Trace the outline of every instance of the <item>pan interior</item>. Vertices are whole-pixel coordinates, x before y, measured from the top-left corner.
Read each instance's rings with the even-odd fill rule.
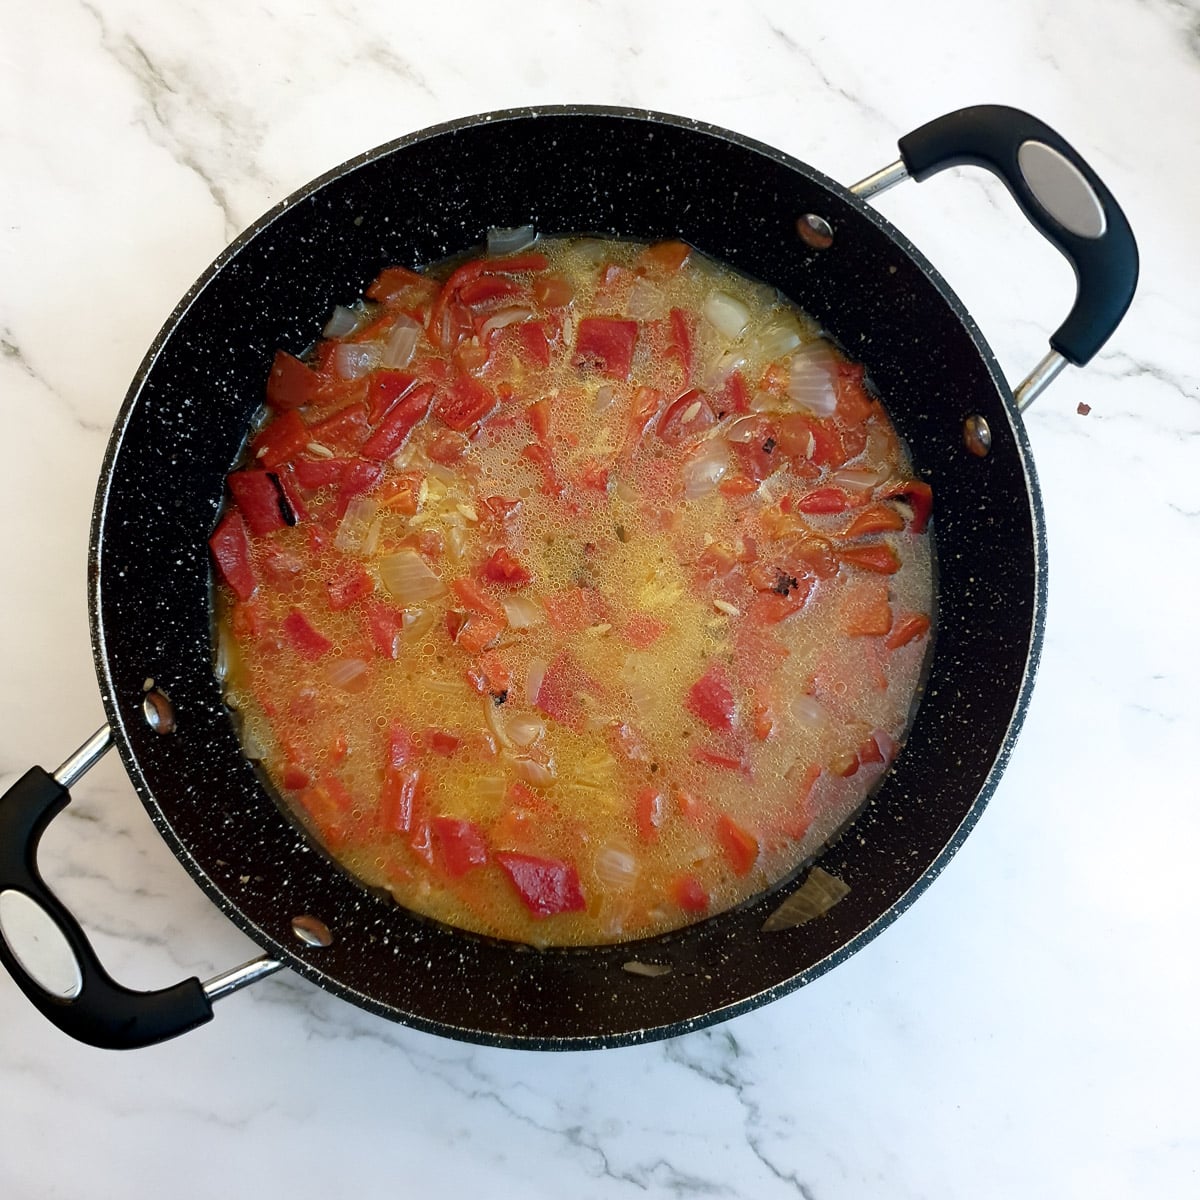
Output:
[[[975,822],[1002,768],[1026,702],[1043,617],[1044,559],[1039,503],[1027,445],[992,356],[965,311],[921,256],[871,210],[803,164],[735,135],[674,118],[616,110],[557,109],[495,114],[414,135],[339,168],[265,216],[222,256],[182,301],[146,357],[114,429],[97,498],[91,563],[93,639],[104,699],[128,770],[151,815],[192,875],[249,935],[328,989],[393,1019],[467,1040],[533,1047],[599,1046],[663,1036],[726,1017],[804,983],[856,949],[905,907],[938,871]],[[364,891],[314,847],[280,811],[242,755],[212,670],[207,540],[277,347],[300,352],[316,338],[333,304],[354,299],[386,264],[420,267],[481,245],[488,228],[527,224],[544,233],[685,239],[718,261],[777,286],[867,367],[921,474],[934,486],[940,621],[926,693],[905,750],[852,831],[824,853],[819,865],[849,885],[850,893],[823,918],[781,933],[760,930],[782,896],[774,893],[695,926],[639,944],[540,952],[444,929]],[[171,699],[178,726],[170,736],[154,735],[141,716],[147,676]],[[994,449],[982,460],[963,449],[963,421],[975,413],[988,420]],[[301,913],[319,918],[333,934],[328,947],[297,941],[291,923]],[[799,234],[797,219],[819,215],[833,235],[824,247]],[[623,969],[631,960],[670,966],[670,973],[649,978]]]

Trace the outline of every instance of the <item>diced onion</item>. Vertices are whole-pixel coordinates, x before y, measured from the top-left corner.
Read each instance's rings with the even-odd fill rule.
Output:
[[[754,334],[753,341],[758,354],[766,361],[774,360],[795,350],[802,343],[799,328],[793,317],[782,313],[777,313],[768,320],[766,324]]]
[[[532,597],[517,595],[505,598],[502,602],[510,628],[517,630],[529,629],[544,622],[545,618],[544,610]]]
[[[451,558],[455,561],[461,561],[465,552],[467,541],[466,529],[458,525],[452,525],[447,529],[446,538],[446,547]]]
[[[526,698],[529,704],[536,704],[538,694],[540,690],[548,667],[547,661],[543,659],[533,659],[530,663],[528,670],[526,682]]]
[[[532,758],[521,756],[512,759],[514,772],[523,780],[535,787],[546,787],[553,783],[557,776],[557,771],[552,761],[548,763],[544,763]]]
[[[527,747],[532,745],[544,735],[546,730],[545,723],[540,718],[525,714],[520,714],[508,720],[506,728],[507,735],[515,745],[522,747]]]
[[[817,340],[804,347],[792,357],[788,388],[789,398],[798,406],[820,417],[832,416],[836,410],[837,398],[834,376],[835,360],[827,344]]]
[[[415,550],[404,549],[380,560],[378,566],[380,578],[385,588],[404,606],[439,597],[445,593],[446,589],[442,581],[429,567]]]
[[[359,326],[360,314],[342,305],[336,305],[329,320],[323,330],[323,336],[327,338],[339,338],[351,333]]]
[[[486,340],[490,333],[506,326],[531,320],[536,316],[535,310],[527,306],[521,305],[502,309],[492,314],[484,323],[480,332],[481,339]]]
[[[729,426],[725,433],[725,437],[729,442],[737,444],[747,444],[761,436],[761,422],[753,416],[742,416],[734,420]]]
[[[647,320],[660,315],[664,306],[662,293],[659,288],[645,278],[639,277],[633,284],[625,307],[627,315],[638,320]]]
[[[789,707],[793,716],[800,725],[814,731],[822,729],[828,724],[829,717],[826,708],[814,697],[806,693],[798,693],[790,699]]]
[[[706,372],[704,379],[705,389],[712,391],[721,387],[735,370],[739,370],[745,367],[748,361],[744,352],[737,350],[730,350],[719,357]]]
[[[240,730],[242,747],[245,756],[249,759],[255,761],[265,759],[268,754],[268,750],[256,733],[253,726],[250,722],[242,721]]]
[[[505,255],[512,254],[527,248],[535,242],[537,235],[533,224],[517,227],[498,227],[490,229],[487,234],[487,251],[489,255]]]
[[[704,303],[703,312],[708,321],[723,335],[730,340],[738,338],[744,330],[750,318],[749,309],[742,303],[726,293],[714,291],[709,294]]]
[[[847,491],[861,493],[869,491],[881,483],[886,477],[887,471],[878,469],[856,468],[843,468],[831,474],[830,483]]]
[[[606,846],[597,853],[595,860],[595,872],[602,883],[609,887],[620,888],[631,886],[636,880],[638,873],[637,862],[632,853],[616,846]]]
[[[497,709],[490,696],[484,696],[483,701],[486,724],[499,743],[506,749],[511,750],[514,744],[507,735],[503,721]]]
[[[721,438],[712,438],[702,443],[696,453],[684,464],[681,473],[684,484],[684,494],[687,499],[695,499],[711,493],[730,468],[730,453],[728,444]]]
[[[330,683],[335,687],[348,692],[360,691],[365,686],[368,667],[367,663],[361,659],[355,658],[338,660],[327,669],[327,677]]]
[[[334,542],[335,548],[348,553],[358,553],[364,549],[373,523],[378,513],[379,507],[377,501],[364,497],[355,497],[349,503],[335,536]]]
[[[231,629],[224,621],[218,624],[218,632],[216,658],[214,672],[219,681],[223,681],[227,678],[236,654],[236,646]]]
[[[336,374],[342,379],[351,380],[362,378],[378,365],[380,358],[379,346],[369,343],[341,343],[334,350],[334,365]]]
[[[397,369],[407,366],[415,353],[421,333],[421,325],[405,315],[401,315],[397,320],[384,344],[379,363],[386,368]]]

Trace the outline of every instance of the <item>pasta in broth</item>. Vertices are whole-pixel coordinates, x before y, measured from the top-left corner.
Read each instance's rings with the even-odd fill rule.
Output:
[[[344,867],[413,910],[469,930],[537,944],[594,944],[654,935],[731,907],[788,874],[848,821],[895,754],[914,705],[932,617],[930,495],[862,376],[804,316],[774,293],[684,246],[557,238],[516,253],[419,274],[389,267],[353,309],[340,308],[305,362],[279,351],[268,382],[266,418],[228,482],[231,499],[214,533],[220,669],[249,754],[259,760],[288,808]]]

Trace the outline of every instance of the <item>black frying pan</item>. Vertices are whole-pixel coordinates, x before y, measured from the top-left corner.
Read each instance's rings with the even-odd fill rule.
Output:
[[[34,767],[0,801],[0,958],[35,1005],[68,1034],[100,1046],[131,1047],[165,1039],[211,1019],[211,1000],[284,964],[362,1007],[422,1029],[477,1042],[526,1048],[596,1048],[673,1035],[736,1015],[806,983],[860,948],[916,899],[969,833],[995,787],[1025,712],[1042,637],[1047,565],[1039,493],[1017,405],[977,327],[937,272],[861,198],[901,178],[972,162],[999,173],[1035,225],[1071,259],[1080,285],[1075,305],[1039,369],[1019,393],[1026,402],[1063,362],[1085,363],[1110,334],[1131,301],[1138,252],[1122,212],[1089,167],[1047,126],[1016,110],[983,106],[938,119],[900,141],[902,161],[850,191],[779,151],[694,121],[623,109],[551,108],[495,113],[411,135],[338,168],[282,203],[226,250],[179,304],[140,367],[112,434],[96,499],[90,557],[92,640],[109,725],[53,776]],[[317,337],[333,303],[353,300],[386,264],[422,266],[478,245],[489,227],[532,224],[543,234],[583,233],[685,239],[709,255],[776,286],[817,319],[854,359],[863,361],[933,493],[941,594],[929,684],[905,748],[853,828],[818,860],[852,889],[825,915],[785,932],[763,933],[763,921],[808,873],[737,909],[655,939],[614,947],[538,950],[447,929],[366,891],[325,856],[282,811],[242,753],[213,670],[207,540],[278,346],[300,353]],[[107,977],[77,923],[39,879],[35,858],[41,830],[69,799],[67,787],[112,742],[153,820],[194,879],[267,955],[204,986],[194,978],[162,992],[131,993]],[[45,939],[69,946],[64,978],[50,979],[24,938],[40,921]],[[671,968],[654,978],[624,970],[632,960]]]

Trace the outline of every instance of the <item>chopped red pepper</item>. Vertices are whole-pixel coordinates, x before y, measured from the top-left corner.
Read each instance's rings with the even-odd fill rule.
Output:
[[[380,795],[380,813],[383,827],[387,832],[407,834],[412,832],[417,825],[418,812],[423,795],[423,773],[419,767],[408,765],[393,766],[389,764],[385,769]]]
[[[709,897],[707,892],[696,878],[690,875],[678,877],[671,885],[670,890],[671,897],[679,907],[688,912],[697,913],[705,912],[709,905]]]
[[[383,658],[395,660],[399,657],[402,636],[404,629],[404,612],[382,602],[373,602],[366,607],[367,629],[376,652]]]
[[[391,304],[414,294],[418,297],[426,297],[431,294],[436,286],[428,277],[399,266],[392,266],[384,269],[376,279],[366,290],[366,299],[385,304]]]
[[[552,336],[546,322],[530,321],[516,326],[516,335],[523,357],[533,366],[544,369],[549,367],[551,356],[550,344]]]
[[[897,498],[905,500],[914,511],[909,527],[913,533],[920,533],[925,530],[932,511],[932,490],[929,484],[919,480],[908,480],[893,483],[882,488],[878,494],[880,499]]]
[[[581,693],[599,697],[602,693],[600,685],[586,674],[570,654],[563,650],[548,665],[533,704],[560,723],[570,728],[578,729],[582,723],[584,711],[580,697]]]
[[[332,642],[315,629],[300,610],[294,608],[284,619],[282,623],[285,632],[295,649],[305,657],[312,659],[320,658],[332,648]]]
[[[349,460],[342,474],[338,490],[338,498],[337,513],[339,517],[344,516],[350,501],[357,496],[366,493],[376,484],[383,474],[383,468],[381,464],[360,460]]]
[[[297,358],[283,350],[277,350],[268,377],[266,389],[267,402],[277,410],[295,409],[307,405],[314,399],[319,379],[312,370]]]
[[[894,507],[884,504],[872,504],[856,515],[844,533],[844,538],[855,538],[882,532],[898,531],[904,528],[904,519]]]
[[[564,484],[559,480],[549,448],[540,443],[531,443],[522,448],[521,455],[535,464],[541,472],[543,477],[543,493],[552,496],[560,496],[564,490]]]
[[[242,470],[229,473],[228,482],[231,493],[251,532],[256,536],[265,536],[294,522],[294,515],[288,507],[288,512],[293,518],[291,522],[285,520],[282,494],[278,480],[274,473],[263,470]]]
[[[852,506],[850,500],[845,491],[835,487],[823,487],[810,492],[795,502],[796,511],[811,514],[831,514],[844,512]]]
[[[669,406],[658,422],[657,433],[661,439],[671,445],[679,445],[704,433],[716,423],[717,417],[702,393],[696,389],[688,390]]]
[[[329,606],[332,611],[343,611],[359,600],[372,593],[374,589],[374,580],[359,563],[350,563],[338,574],[326,581],[326,587],[329,597]]]
[[[627,621],[622,631],[624,638],[636,649],[649,649],[670,627],[667,623],[646,613],[639,611],[633,613]]]
[[[666,351],[667,355],[678,360],[682,368],[685,385],[691,382],[693,370],[693,334],[690,316],[678,307],[673,307],[669,315],[670,340]]]
[[[250,558],[248,538],[242,516],[232,508],[224,516],[215,529],[209,540],[210,551],[226,583],[242,601],[249,600],[257,589],[257,580]]]
[[[635,796],[634,811],[635,825],[642,840],[648,842],[657,841],[659,831],[665,819],[666,811],[665,797],[661,790],[653,787],[642,787]]]
[[[897,619],[886,639],[885,644],[888,649],[894,650],[924,636],[930,629],[930,618],[924,614],[912,613],[907,613]]]
[[[468,376],[461,376],[453,381],[434,404],[433,412],[448,428],[461,432],[468,430],[489,414],[497,405],[497,397],[487,385]]]
[[[389,458],[399,450],[414,428],[427,415],[433,396],[434,386],[427,384],[418,388],[395,405],[384,418],[376,430],[362,447],[362,454],[364,458],[380,461]]]
[[[717,824],[717,837],[727,860],[737,876],[747,875],[757,861],[759,853],[759,842],[754,836],[726,815],[722,815]]]
[[[893,625],[886,581],[882,579],[862,578],[847,582],[841,594],[841,619],[843,630],[851,636],[867,636],[887,634]]]
[[[313,439],[306,424],[296,411],[288,410],[280,413],[264,427],[251,444],[254,460],[267,469],[272,469],[292,460]]]
[[[532,581],[532,575],[506,547],[501,547],[494,552],[484,565],[482,569],[483,578],[491,582],[507,586],[522,586]]]
[[[416,376],[405,372],[393,370],[379,370],[371,374],[367,399],[369,421],[373,426],[384,418],[391,409],[415,387],[418,381]]]
[[[432,822],[435,843],[442,866],[451,877],[458,878],[475,868],[484,865],[488,860],[487,846],[482,830],[474,822],[446,817],[433,817]]]
[[[471,617],[459,633],[457,639],[458,644],[468,653],[473,654],[479,653],[495,642],[506,627],[505,621],[489,616],[477,615]]]
[[[308,428],[308,441],[322,445],[331,450],[353,451],[363,444],[370,432],[366,405],[362,403],[351,403],[332,415]]]
[[[499,852],[494,857],[533,916],[540,918],[562,913],[584,911],[586,904],[576,868],[565,861],[542,858],[516,852]]]
[[[690,688],[686,703],[687,709],[713,730],[727,730],[733,727],[736,715],[735,700],[729,680],[721,665],[714,665]]]
[[[840,553],[841,561],[864,570],[880,574],[894,574],[900,569],[900,559],[893,547],[884,543],[844,548]]]
[[[526,408],[526,416],[534,435],[539,442],[545,444],[549,441],[551,409],[551,401],[547,398],[543,397]]]
[[[587,317],[580,321],[577,329],[574,362],[576,366],[590,366],[613,378],[628,379],[638,334],[638,322],[609,317]]]

